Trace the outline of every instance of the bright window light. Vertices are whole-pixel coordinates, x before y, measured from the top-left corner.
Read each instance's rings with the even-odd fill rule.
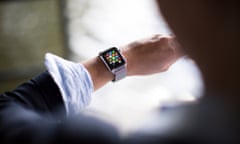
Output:
[[[67,1],[67,13],[69,21],[68,26],[70,47],[72,54],[72,59],[76,61],[80,61],[97,55],[100,50],[114,46],[123,45],[137,39],[147,37],[153,34],[161,34],[165,35],[171,33],[163,19],[158,12],[154,0],[76,0]],[[93,109],[104,114],[112,121],[127,129],[138,116],[153,109],[158,108],[167,104],[179,102],[191,102],[201,95],[203,88],[201,76],[199,71],[195,64],[190,60],[183,58],[178,61],[166,72],[150,76],[138,77],[130,77],[113,84],[109,83],[103,88],[94,93],[92,97],[92,102],[89,109]]]

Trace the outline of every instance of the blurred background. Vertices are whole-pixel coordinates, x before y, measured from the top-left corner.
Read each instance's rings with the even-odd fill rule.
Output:
[[[22,82],[28,79],[44,70],[43,60],[44,58],[44,54],[49,51],[57,54],[61,56],[67,56],[67,51],[65,45],[63,23],[61,11],[62,7],[60,1],[56,0],[20,0],[16,1],[12,0],[1,0],[0,3],[0,71],[0,92],[10,90],[15,87]]]
[[[21,83],[40,73],[45,70],[44,63],[44,56],[46,52],[50,52],[72,61],[79,62],[97,55],[100,51],[110,47],[123,45],[140,38],[144,38],[158,33],[166,35],[171,33],[164,20],[157,10],[154,0],[56,0],[0,0],[0,92],[11,90]],[[121,130],[126,131],[135,127],[143,116],[156,109],[169,107],[186,102],[194,102],[201,94],[203,90],[203,85],[200,72],[194,62],[186,58],[183,58],[178,61],[166,72],[144,77],[130,77],[115,83],[110,83],[93,94],[91,105],[87,108],[86,113],[102,118],[119,126]]]

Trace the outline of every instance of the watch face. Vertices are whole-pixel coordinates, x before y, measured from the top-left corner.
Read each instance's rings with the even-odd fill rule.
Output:
[[[106,51],[102,53],[102,56],[105,61],[110,68],[111,70],[121,66],[125,64],[125,62],[123,58],[119,52],[117,48],[113,47],[114,48],[109,49]]]

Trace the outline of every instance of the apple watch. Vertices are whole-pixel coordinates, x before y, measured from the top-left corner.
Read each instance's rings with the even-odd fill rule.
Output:
[[[107,68],[114,76],[113,82],[116,81],[123,79],[126,75],[127,72],[126,67],[126,62],[123,55],[121,53],[119,49],[115,47],[112,47],[104,51],[99,53],[99,56],[100,58],[103,62]]]

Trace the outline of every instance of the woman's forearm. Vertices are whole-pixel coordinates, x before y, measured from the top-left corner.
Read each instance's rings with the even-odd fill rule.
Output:
[[[127,45],[120,47],[121,53],[125,58],[126,64],[126,76],[139,75],[147,75],[161,72],[165,71],[179,58],[184,54],[176,40],[172,37],[168,37],[160,35],[154,35],[152,37],[132,42]],[[97,56],[82,63],[90,74],[93,82],[94,90],[101,88],[103,86],[108,82],[114,80],[114,74],[110,71],[108,69],[100,58]]]

